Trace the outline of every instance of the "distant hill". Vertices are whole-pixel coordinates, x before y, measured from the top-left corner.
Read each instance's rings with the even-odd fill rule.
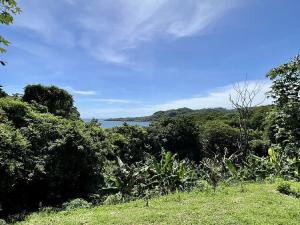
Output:
[[[221,114],[225,114],[231,112],[233,112],[233,110],[229,110],[224,108],[212,108],[195,110],[188,108],[181,108],[177,109],[173,109],[164,111],[160,111],[156,112],[150,116],[138,117],[115,118],[106,119],[106,121],[136,121],[140,122],[147,121],[157,121],[162,120],[168,118],[175,118],[183,116],[197,117],[202,115]]]

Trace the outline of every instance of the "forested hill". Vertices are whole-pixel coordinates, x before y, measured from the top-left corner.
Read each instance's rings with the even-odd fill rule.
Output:
[[[191,117],[192,118],[197,121],[208,120],[209,120],[209,117],[227,117],[233,114],[234,110],[227,109],[223,108],[208,108],[195,110],[188,108],[178,108],[180,109],[175,109],[164,111],[160,111],[156,112],[150,116],[138,117],[115,118],[106,119],[108,120],[106,121],[136,121],[140,122],[147,121],[160,121],[169,118],[177,118],[183,116]],[[256,107],[255,106],[254,111],[259,111],[263,110],[264,111],[268,111],[270,108],[270,106],[259,106],[261,107]]]
[[[181,108],[168,110],[164,111],[158,111],[151,115],[152,116],[135,117],[117,118],[111,118],[106,120],[109,121],[157,121],[162,120],[168,118],[176,118],[182,116],[194,116],[206,114],[215,113],[221,113],[232,112],[232,110],[230,110],[223,108],[215,108],[201,109],[195,110],[188,108],[184,107],[186,108]]]

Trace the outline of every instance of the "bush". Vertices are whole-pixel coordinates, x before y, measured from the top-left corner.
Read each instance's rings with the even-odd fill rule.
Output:
[[[205,178],[209,184],[213,187],[214,193],[220,182],[223,178],[223,169],[224,169],[221,161],[219,161],[217,157],[216,157],[211,159],[209,158],[205,158],[202,162],[202,168],[204,172]]]
[[[289,195],[292,193],[291,184],[291,183],[286,181],[284,182],[279,183],[277,187],[277,191],[279,191],[279,192],[284,194]]]
[[[277,186],[277,191],[281,192],[280,193],[293,196],[297,198],[300,198],[300,187],[298,183],[294,183],[286,181],[282,181],[284,182],[280,182]]]
[[[256,155],[261,156],[259,157],[265,156],[269,155],[268,154],[269,143],[266,141],[258,139],[254,140],[252,140],[249,142],[249,146],[251,150],[251,152],[252,152]]]
[[[152,148],[152,152],[155,156],[159,156],[163,148],[177,155],[179,159],[183,159],[187,158],[196,162],[199,162],[202,156],[202,145],[201,138],[199,134],[199,129],[196,123],[190,118],[184,117],[174,119],[167,119],[163,121],[156,123],[151,124],[148,130]]]
[[[212,158],[215,155],[223,156],[227,153],[230,155],[237,151],[238,150],[239,130],[228,125],[221,121],[210,121],[212,122],[208,122],[202,126],[201,125],[201,130],[204,144],[203,144],[205,155],[203,156]]]
[[[79,198],[72,200],[63,204],[63,209],[68,210],[83,208],[90,208],[92,204],[83,199]]]
[[[112,144],[114,145],[114,156],[119,156],[123,162],[130,164],[144,160],[147,152],[150,153],[150,147],[148,143],[148,135],[147,131],[144,127],[136,126],[131,126],[125,123],[123,126],[112,128],[111,133]]]
[[[122,194],[118,193],[116,194],[115,194],[107,196],[107,197],[104,202],[104,204],[109,205],[113,205],[118,204],[123,202],[123,199]]]

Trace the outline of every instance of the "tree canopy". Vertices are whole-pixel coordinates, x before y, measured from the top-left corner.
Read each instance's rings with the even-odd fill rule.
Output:
[[[52,113],[52,114],[68,118],[79,118],[79,113],[75,107],[73,97],[66,91],[57,87],[53,86],[43,86],[38,84],[36,85],[29,85],[25,87],[23,99],[25,102],[32,103],[40,105],[47,107],[48,112]]]

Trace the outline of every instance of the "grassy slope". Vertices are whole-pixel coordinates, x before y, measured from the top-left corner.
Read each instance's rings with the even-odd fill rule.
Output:
[[[300,200],[289,196],[283,195],[275,191],[275,184],[256,183],[245,185],[245,191],[241,193],[241,189],[239,186],[223,188],[215,193],[202,192],[180,193],[170,195],[150,200],[149,207],[144,207],[145,203],[141,200],[119,205],[101,206],[90,209],[81,209],[67,212],[65,211],[53,214],[41,213],[31,215],[25,222],[19,223],[28,225],[67,224],[151,224],[253,224],[287,224],[291,225],[300,223]]]

